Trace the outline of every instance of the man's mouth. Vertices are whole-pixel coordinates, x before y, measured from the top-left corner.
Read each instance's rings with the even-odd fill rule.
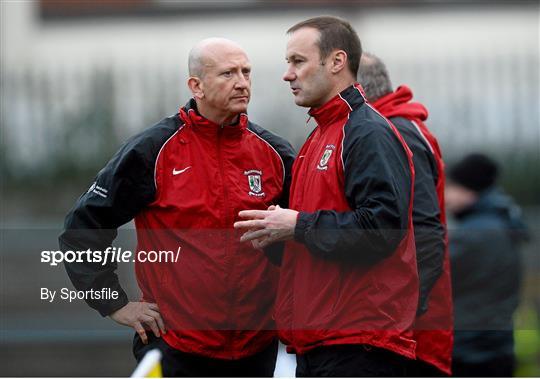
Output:
[[[300,88],[295,87],[291,87],[291,90],[294,95],[298,94],[300,90]]]

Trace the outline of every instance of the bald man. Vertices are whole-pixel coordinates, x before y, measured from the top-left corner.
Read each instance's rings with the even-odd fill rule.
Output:
[[[226,39],[212,38],[200,42],[190,52],[188,86],[193,96],[174,116],[168,117],[128,140],[98,174],[90,188],[84,192],[66,218],[64,233],[59,237],[62,251],[105,251],[112,243],[120,226],[134,218],[137,232],[135,268],[142,297],[136,301],[129,301],[115,274],[116,262],[72,262],[65,265],[71,280],[78,290],[115,293],[113,298],[87,297],[86,302],[105,316],[136,330],[133,351],[139,362],[150,349],[159,348],[163,354],[162,367],[164,376],[232,376],[269,377],[273,375],[277,349],[275,329],[271,315],[279,271],[270,258],[278,253],[279,247],[263,252],[254,249],[250,243],[241,243],[233,227],[239,211],[252,208],[263,209],[278,205],[287,206],[290,175],[294,152],[289,143],[248,120],[246,113],[251,93],[251,66],[245,51],[237,44]],[[161,255],[150,263],[150,252],[172,252],[167,256]]]

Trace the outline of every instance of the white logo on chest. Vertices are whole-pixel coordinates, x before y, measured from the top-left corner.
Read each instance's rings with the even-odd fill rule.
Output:
[[[328,170],[328,163],[331,156],[335,149],[335,146],[330,144],[331,145],[326,145],[325,149],[319,162],[317,166],[318,171],[319,170]]]
[[[248,195],[252,196],[261,197],[265,196],[262,187],[262,171],[258,170],[248,170],[243,172],[245,176],[247,176],[248,183],[250,191],[249,190]]]
[[[174,175],[178,175],[186,171],[192,167],[190,166],[187,167],[183,169],[177,170],[173,168],[172,174]]]

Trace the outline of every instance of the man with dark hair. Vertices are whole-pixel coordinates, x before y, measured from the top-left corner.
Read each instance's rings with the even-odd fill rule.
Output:
[[[105,250],[116,237],[118,227],[134,218],[137,231],[137,251],[174,251],[178,259],[154,262],[135,261],[137,280],[142,296],[140,300],[130,302],[115,273],[116,263],[71,262],[65,264],[69,276],[77,290],[114,290],[119,296],[114,300],[88,300],[89,305],[118,323],[132,328],[136,331],[133,349],[136,359],[140,362],[148,350],[161,349],[164,376],[196,376],[273,377],[277,348],[277,340],[272,314],[279,270],[262,254],[246,244],[241,244],[233,225],[240,210],[252,208],[265,209],[274,204],[287,205],[290,173],[294,152],[289,143],[248,120],[246,113],[251,93],[251,66],[245,51],[233,41],[219,38],[202,40],[190,52],[188,86],[193,96],[178,112],[130,139],[98,174],[93,186],[81,196],[66,218],[65,231],[59,238],[62,250]]]
[[[355,79],[359,68],[360,58],[362,53],[361,42],[352,26],[346,20],[339,20],[342,22],[336,22],[336,17],[326,16],[322,16],[303,21],[288,29],[287,34],[291,34],[303,28],[313,28],[318,30],[320,34],[318,43],[321,65],[324,65],[327,57],[336,49],[342,49],[347,55],[347,67]]]
[[[466,156],[449,170],[449,180],[446,191],[447,208],[455,217],[458,223],[455,229],[450,230],[450,255],[452,267],[452,283],[455,314],[455,338],[452,367],[454,376],[479,377],[511,377],[515,366],[512,316],[518,305],[521,279],[521,261],[520,252],[522,243],[528,239],[526,228],[521,219],[520,210],[513,200],[496,187],[499,169],[495,161],[483,154],[474,153]]]
[[[288,240],[282,262],[275,316],[281,340],[288,345],[288,351],[297,353],[297,376],[404,376],[406,358],[415,358],[415,343],[412,333],[418,298],[418,281],[412,224],[412,187],[414,179],[411,152],[395,128],[366,102],[356,78],[361,50],[360,39],[347,21],[333,17],[317,17],[292,26],[286,53],[288,67],[283,79],[290,83],[296,105],[310,108],[309,113],[318,124],[306,141],[294,163],[289,210],[276,207],[266,211],[240,211],[240,216],[249,220],[235,223],[235,227],[249,229],[241,238],[262,247],[277,241]]]
[[[408,376],[436,376],[451,375],[452,333],[452,315],[451,286],[446,235],[446,221],[444,205],[444,165],[438,142],[424,123],[428,115],[427,109],[420,103],[412,102],[413,94],[407,86],[400,86],[394,91],[385,65],[378,57],[369,53],[363,53],[360,66],[359,79],[367,98],[379,112],[393,123],[405,140],[412,151],[415,171],[413,218],[417,260],[420,283],[420,295],[414,332],[417,343],[416,351],[417,359],[409,361]]]

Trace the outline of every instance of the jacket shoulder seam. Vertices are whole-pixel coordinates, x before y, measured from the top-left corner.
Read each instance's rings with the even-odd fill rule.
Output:
[[[278,157],[280,161],[282,169],[282,184],[286,183],[285,182],[285,176],[286,174],[285,169],[285,165],[283,159],[277,150],[270,143],[260,136],[254,131],[249,128],[249,127],[245,129],[247,130],[261,140],[272,149],[272,150]]]
[[[154,166],[154,185],[156,190],[156,194],[158,193],[157,174],[157,168],[159,160],[166,145],[184,128],[184,124],[183,124],[178,127],[178,128],[161,146],[156,157],[155,163]]]

